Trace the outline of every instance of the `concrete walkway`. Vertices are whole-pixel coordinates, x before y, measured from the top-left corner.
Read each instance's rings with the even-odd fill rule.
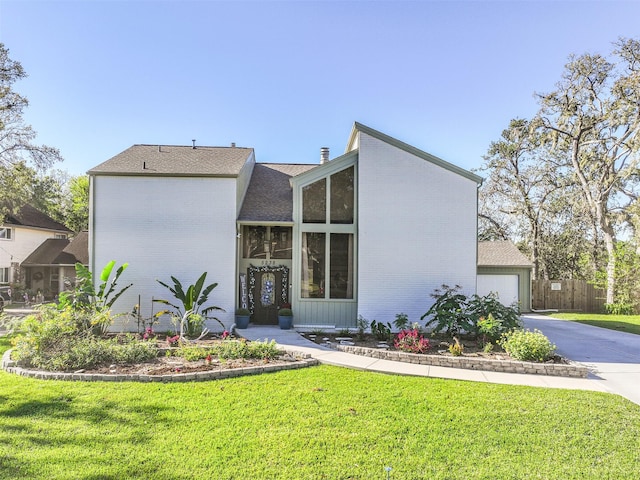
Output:
[[[236,330],[236,334],[250,340],[275,340],[277,344],[284,348],[309,354],[322,363],[326,364],[376,372],[462,380],[514,385],[523,385],[539,387],[571,389],[618,393],[609,385],[607,381],[597,377],[582,379],[551,376],[493,372],[411,364],[409,363],[378,359],[342,352],[321,346],[303,337],[294,330],[282,330],[275,326],[258,326],[250,325],[249,328]]]
[[[525,328],[541,330],[557,347],[557,353],[567,358],[585,365],[594,373],[594,377],[602,379],[600,383],[610,392],[621,395],[640,405],[640,336],[628,333],[586,325],[580,323],[560,320],[540,315],[523,315]]]

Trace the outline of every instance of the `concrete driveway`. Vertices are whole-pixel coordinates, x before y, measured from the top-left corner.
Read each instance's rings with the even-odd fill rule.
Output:
[[[592,371],[594,375],[604,380],[603,384],[610,392],[624,396],[635,403],[640,404],[640,336],[636,335],[553,318],[540,315],[522,315],[525,328],[541,330],[557,347],[557,353],[571,360],[585,364]]]

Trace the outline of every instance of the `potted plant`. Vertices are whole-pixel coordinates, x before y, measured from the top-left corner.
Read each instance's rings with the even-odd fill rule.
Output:
[[[250,321],[250,311],[244,308],[240,308],[236,310],[235,319],[236,328],[240,329],[244,329],[248,328]]]
[[[280,308],[278,311],[278,322],[281,329],[291,329],[293,322],[293,311],[289,308]]]

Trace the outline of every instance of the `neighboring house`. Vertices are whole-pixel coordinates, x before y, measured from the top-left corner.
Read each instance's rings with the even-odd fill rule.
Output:
[[[30,279],[27,284],[28,289],[34,291],[39,290],[36,279],[41,279],[46,284],[50,286],[48,292],[42,290],[46,297],[54,296],[61,292],[71,288],[76,277],[75,272],[75,264],[80,263],[88,267],[88,231],[82,231],[72,239],[52,238],[46,240],[23,261],[21,265],[26,274],[26,278]]]
[[[486,295],[492,292],[497,293],[501,303],[508,306],[518,302],[522,312],[531,312],[531,273],[533,264],[511,241],[488,241],[478,243],[478,278],[477,291],[478,295]]]
[[[253,148],[135,145],[89,171],[91,185],[89,246],[91,271],[99,271],[110,259],[131,264],[120,281],[134,284],[115,304],[123,313],[139,302],[143,317],[153,314],[152,298],[170,299],[172,295],[155,280],[169,281],[172,275],[185,284],[193,283],[203,271],[208,272],[207,282],[219,282],[208,303],[226,309],[217,316],[227,325],[233,324],[235,308],[246,305],[252,312],[253,324],[275,324],[278,306],[290,303],[294,312],[294,326],[312,328],[354,328],[358,317],[391,323],[399,313],[405,313],[415,322],[434,303],[430,295],[440,284],[461,285],[466,295],[476,292],[477,240],[477,188],[481,181],[478,176],[377,131],[356,122],[347,143],[346,153],[330,161],[327,148],[322,151],[321,164],[256,164]]]
[[[22,263],[32,252],[49,239],[66,240],[72,232],[66,227],[30,205],[25,205],[16,214],[10,214],[5,217],[4,223],[0,224],[0,284],[11,284],[24,286],[34,292],[39,291],[47,297],[53,297],[58,291],[59,280],[54,273],[45,276],[45,270],[35,271],[30,271],[21,268]]]

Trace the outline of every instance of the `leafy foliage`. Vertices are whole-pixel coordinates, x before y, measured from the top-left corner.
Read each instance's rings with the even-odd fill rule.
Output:
[[[244,339],[238,340],[226,340],[218,344],[209,347],[188,345],[184,344],[174,352],[174,356],[181,357],[189,361],[201,360],[206,358],[210,355],[224,360],[235,359],[265,359],[269,360],[274,359],[282,355],[281,351],[274,340],[267,342],[253,341],[255,342],[249,342]]]
[[[391,325],[387,322],[386,324],[372,320],[370,326],[371,332],[377,340],[382,341],[386,341],[391,339]]]
[[[508,354],[518,360],[525,361],[543,362],[551,358],[554,353],[556,348],[543,333],[538,330],[531,331],[529,330],[516,330],[503,335],[503,339],[500,344]]]
[[[495,332],[499,332],[498,337],[503,333],[515,329],[522,328],[519,309],[515,306],[507,307],[502,304],[495,293],[484,296],[473,295],[469,298],[459,292],[461,286],[456,286],[452,288],[447,285],[443,285],[431,295],[436,300],[429,310],[420,318],[423,319],[431,315],[433,317],[426,323],[427,327],[433,325],[433,333],[445,332],[452,337],[465,333],[477,335],[479,331],[479,323],[483,318],[483,328],[492,330],[489,335],[493,336]],[[491,325],[487,324],[489,316],[492,316]]]
[[[439,288],[435,289],[431,296],[435,301],[426,313],[421,317],[421,321],[430,316],[433,317],[425,323],[427,327],[433,326],[433,333],[446,332],[448,335],[455,336],[463,332],[472,332],[475,328],[473,317],[467,313],[467,297],[460,293],[461,287],[457,284],[454,288],[444,284]]]
[[[218,283],[212,283],[205,287],[204,284],[208,272],[204,272],[198,279],[195,284],[190,285],[185,289],[180,281],[176,278],[171,276],[173,287],[159,280],[157,282],[169,290],[180,304],[180,306],[165,299],[156,299],[152,300],[172,308],[173,312],[169,310],[163,310],[156,313],[156,317],[171,313],[175,317],[182,318],[182,323],[186,324],[186,334],[191,337],[197,336],[203,327],[205,319],[209,318],[216,321],[225,329],[222,323],[217,317],[207,316],[208,313],[214,311],[225,311],[217,306],[209,306],[205,308],[200,313],[200,308],[208,301],[210,293],[218,286]]]
[[[398,313],[400,314],[396,314],[396,317],[393,323],[395,327],[399,330],[404,330],[408,328],[409,326],[409,320],[408,315],[403,313]]]
[[[425,339],[418,329],[414,328],[409,330],[401,330],[396,336],[394,342],[394,347],[399,350],[411,353],[426,353],[430,348],[430,343],[428,339]]]
[[[94,312],[74,309],[71,305],[61,310],[48,306],[42,306],[37,314],[26,317],[21,326],[23,332],[14,339],[13,358],[23,362],[27,365],[47,370],[66,371],[92,367],[102,364],[116,364],[133,363],[157,357],[157,349],[153,342],[141,342],[131,336],[124,336],[108,339],[100,338],[93,333],[97,325],[100,332],[102,325],[112,323],[108,310]]]
[[[32,167],[41,172],[47,169],[53,164],[62,160],[60,153],[57,149],[47,146],[34,144],[36,133],[31,126],[25,124],[23,117],[24,110],[28,105],[27,98],[14,91],[12,87],[15,82],[27,76],[21,64],[9,58],[9,50],[0,42],[0,200],[0,219],[8,212],[14,213],[23,205],[32,199],[32,189],[15,188],[20,185],[24,185],[23,176]]]
[[[126,263],[117,268],[115,275],[110,281],[111,275],[116,262],[111,260],[103,269],[100,276],[100,283],[97,290],[94,288],[93,276],[90,270],[80,263],[75,264],[76,276],[76,282],[75,289],[71,292],[65,292],[60,295],[59,307],[63,309],[69,306],[76,310],[87,310],[100,311],[111,308],[118,299],[132,284],[127,285],[116,292],[117,283],[120,277],[129,265]]]
[[[496,341],[502,334],[515,329],[522,328],[522,322],[520,318],[520,313],[517,303],[509,307],[502,304],[499,300],[497,294],[492,292],[485,296],[472,295],[467,302],[467,312],[473,319],[477,326],[477,332],[490,336],[492,342]],[[486,331],[488,327],[488,322],[492,323],[491,332]],[[482,331],[480,324],[483,319],[485,331]],[[492,317],[490,322],[489,317]]]

